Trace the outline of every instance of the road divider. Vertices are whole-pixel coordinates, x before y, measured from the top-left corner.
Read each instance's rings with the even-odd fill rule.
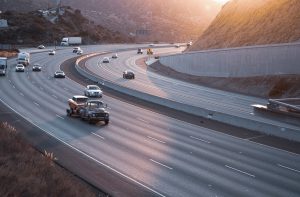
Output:
[[[112,81],[103,78],[93,73],[85,67],[82,61],[96,56],[104,54],[108,52],[104,52],[100,53],[93,53],[79,57],[75,63],[75,67],[78,72],[83,76],[88,79],[106,87],[118,92],[131,96],[135,97],[144,101],[173,109],[184,112],[189,114],[206,118],[223,123],[241,128],[260,132],[265,134],[279,137],[294,141],[300,142],[300,128],[296,126],[287,124],[280,126],[276,124],[271,121],[267,122],[251,119],[245,117],[229,114],[225,112],[215,111],[208,109],[194,106],[182,103],[169,99],[156,96],[142,92],[126,87],[117,84]]]

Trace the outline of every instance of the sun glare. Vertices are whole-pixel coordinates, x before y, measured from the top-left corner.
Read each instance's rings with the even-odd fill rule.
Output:
[[[213,0],[218,3],[223,4],[227,3],[229,0]]]

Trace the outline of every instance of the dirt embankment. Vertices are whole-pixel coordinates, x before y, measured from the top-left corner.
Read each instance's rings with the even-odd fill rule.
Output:
[[[11,57],[16,56],[19,51],[20,50],[15,49],[17,50],[0,50],[0,57],[7,57],[7,58]]]
[[[1,179],[0,184],[0,196],[67,196],[72,197],[93,196],[97,196],[96,192],[88,185],[64,169],[54,163],[55,159],[55,155],[46,152],[42,154],[34,149],[24,141],[17,130],[9,124],[1,122],[0,125],[0,175]],[[98,195],[99,196],[105,196],[103,195]]]
[[[225,48],[246,46],[266,44],[284,43],[300,41],[300,0],[231,0],[224,6],[218,15],[193,46],[188,50],[195,51],[208,49]]]
[[[166,76],[174,78],[191,83],[205,86],[222,90],[244,94],[258,97],[269,98],[281,98],[296,97],[300,97],[300,75],[292,75],[270,76],[255,77],[239,78],[233,78],[211,77],[202,77],[190,75],[178,72],[157,62],[148,67],[149,70],[160,74]]]

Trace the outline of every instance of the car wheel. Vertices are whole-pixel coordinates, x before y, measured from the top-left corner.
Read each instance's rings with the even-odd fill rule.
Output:
[[[109,120],[105,120],[105,124],[106,126],[109,122]]]

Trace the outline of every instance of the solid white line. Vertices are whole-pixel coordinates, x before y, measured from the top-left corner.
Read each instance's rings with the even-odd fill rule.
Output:
[[[56,116],[62,119],[65,119],[63,117],[57,114],[56,115]]]
[[[98,160],[84,152],[75,147],[68,143],[64,141],[60,138],[56,136],[52,133],[51,132],[44,129],[39,126],[31,120],[28,118],[23,116],[6,103],[0,98],[0,101],[3,103],[13,111],[35,126],[62,143],[67,146],[81,154],[92,160],[100,165],[101,165],[116,173],[125,178],[137,184],[162,197],[166,197],[166,196],[151,188],[136,180],[126,175],[110,166]]]
[[[20,92],[18,93],[22,96],[24,96],[24,94]]]
[[[39,106],[39,104],[35,102],[33,103],[37,106]]]
[[[195,139],[199,141],[200,141],[210,144],[211,142],[205,140],[192,136],[190,136],[190,138]]]
[[[92,134],[102,139],[106,139],[105,138],[93,132],[92,133]]]
[[[171,170],[172,170],[174,169],[170,167],[161,163],[156,161],[152,159],[149,160],[151,161],[162,166]]]
[[[15,88],[14,84],[12,87]]]
[[[254,139],[265,136],[267,135],[259,135],[257,136],[252,137],[248,138],[243,139],[245,140],[250,140]]]
[[[300,173],[300,171],[286,166],[280,164],[276,164],[281,167],[295,172]]]
[[[253,175],[249,173],[243,171],[232,167],[227,165],[224,166],[228,168],[242,173],[255,178],[255,175]]]
[[[165,142],[157,139],[150,136],[147,136],[147,138],[148,138],[155,141],[162,143],[166,144],[165,143]]]

